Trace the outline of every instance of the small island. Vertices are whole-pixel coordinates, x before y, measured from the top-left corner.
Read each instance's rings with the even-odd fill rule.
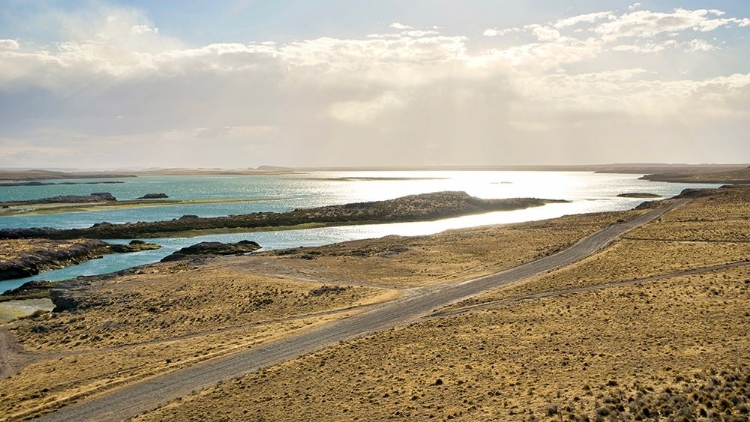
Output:
[[[646,193],[634,192],[632,193],[622,193],[617,195],[618,197],[627,198],[652,199],[655,198],[661,198],[661,195],[650,193]]]

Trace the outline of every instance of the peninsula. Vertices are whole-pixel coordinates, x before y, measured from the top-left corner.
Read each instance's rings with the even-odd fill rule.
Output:
[[[276,230],[287,228],[316,227],[355,224],[367,224],[422,221],[497,211],[518,210],[558,202],[567,202],[562,200],[527,198],[499,199],[483,199],[472,197],[464,192],[440,192],[408,196],[391,200],[337,205],[306,209],[298,209],[284,213],[267,212],[207,218],[189,215],[169,221],[128,223],[122,224],[99,223],[89,228],[61,230],[48,228],[14,229],[0,230],[0,239],[29,238],[67,239],[86,238],[101,239],[128,238],[187,237],[212,233],[245,232],[272,228]]]

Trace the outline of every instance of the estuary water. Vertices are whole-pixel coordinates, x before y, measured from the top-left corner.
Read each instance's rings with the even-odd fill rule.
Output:
[[[23,279],[0,282],[0,293],[33,279],[61,280],[84,275],[97,275],[155,262],[181,248],[203,241],[235,242],[246,239],[256,241],[266,250],[304,246],[316,246],[344,241],[395,235],[411,236],[432,234],[450,229],[548,219],[570,214],[631,209],[644,199],[620,198],[617,194],[629,192],[653,193],[667,198],[676,195],[686,188],[715,187],[719,185],[666,183],[638,180],[641,175],[625,174],[601,174],[585,172],[433,171],[391,171],[359,172],[317,172],[303,174],[232,176],[152,176],[106,180],[121,180],[120,184],[0,187],[0,201],[25,200],[62,195],[87,195],[93,192],[110,192],[119,200],[134,199],[149,193],[166,193],[171,199],[220,201],[213,203],[196,203],[51,214],[0,216],[0,228],[25,227],[44,227],[67,228],[87,227],[103,221],[114,223],[168,220],[190,214],[206,217],[267,211],[279,212],[327,205],[390,199],[406,195],[450,190],[463,191],[481,198],[534,197],[548,199],[564,199],[572,202],[514,211],[498,212],[425,222],[349,226],[295,230],[214,235],[186,238],[148,239],[163,246],[161,250],[108,255],[101,259]],[[93,180],[51,180],[50,183],[94,181]],[[113,243],[126,242],[131,239],[111,239]]]

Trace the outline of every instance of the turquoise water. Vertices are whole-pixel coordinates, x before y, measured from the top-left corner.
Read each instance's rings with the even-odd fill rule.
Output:
[[[162,250],[110,255],[75,266],[24,279],[0,282],[0,292],[33,279],[61,280],[82,275],[97,275],[155,262],[178,249],[203,241],[235,242],[246,239],[258,242],[266,250],[304,246],[313,246],[388,235],[423,235],[436,233],[447,229],[547,219],[569,214],[630,209],[644,201],[638,199],[618,198],[617,194],[627,192],[648,192],[667,197],[676,195],[685,188],[714,187],[718,185],[675,184],[637,180],[640,175],[604,174],[581,172],[319,172],[307,174],[270,176],[177,176],[122,178],[123,184],[22,187],[0,187],[0,201],[31,199],[60,195],[87,195],[92,192],[107,191],[119,199],[133,199],[148,193],[165,193],[174,199],[252,199],[254,202],[181,205],[56,214],[0,217],[0,228],[17,227],[87,227],[99,222],[157,221],[178,218],[186,213],[207,217],[263,211],[281,211],[334,204],[390,199],[406,195],[447,190],[465,191],[472,195],[485,198],[533,197],[551,199],[565,199],[572,202],[516,211],[492,213],[426,222],[320,228],[315,229],[202,236],[189,238],[150,239],[163,246]],[[331,178],[423,178],[419,180],[330,180]]]

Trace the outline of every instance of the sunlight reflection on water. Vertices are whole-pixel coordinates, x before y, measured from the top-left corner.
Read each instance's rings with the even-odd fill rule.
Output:
[[[241,193],[252,197],[277,199],[235,204],[207,204],[203,206],[182,206],[16,217],[0,217],[0,227],[86,227],[96,222],[149,221],[176,218],[184,214],[207,216],[234,214],[262,211],[281,211],[297,208],[389,199],[412,194],[450,190],[465,191],[471,195],[486,198],[534,197],[548,199],[567,199],[570,203],[558,203],[522,210],[496,212],[423,222],[331,227],[301,230],[214,235],[186,238],[149,239],[164,246],[161,250],[140,252],[132,254],[113,254],[75,266],[48,272],[30,278],[0,282],[0,292],[33,279],[61,280],[82,275],[97,275],[155,262],[181,248],[203,241],[235,242],[246,239],[257,241],[266,250],[304,246],[316,246],[338,242],[394,235],[412,236],[433,234],[450,229],[548,219],[570,214],[631,209],[644,200],[620,197],[616,194],[627,192],[647,192],[667,197],[676,195],[685,188],[714,187],[718,185],[688,185],[644,181],[637,178],[641,175],[598,174],[583,172],[445,172],[426,172],[320,172],[311,174],[276,176],[246,176],[226,178],[204,177],[197,181],[195,177],[178,178],[137,178],[115,187],[130,195],[166,190],[171,187],[180,192],[178,197],[190,197],[190,182],[196,185],[192,198],[200,199],[210,195],[235,198]],[[218,183],[218,193],[210,190],[211,183]]]

